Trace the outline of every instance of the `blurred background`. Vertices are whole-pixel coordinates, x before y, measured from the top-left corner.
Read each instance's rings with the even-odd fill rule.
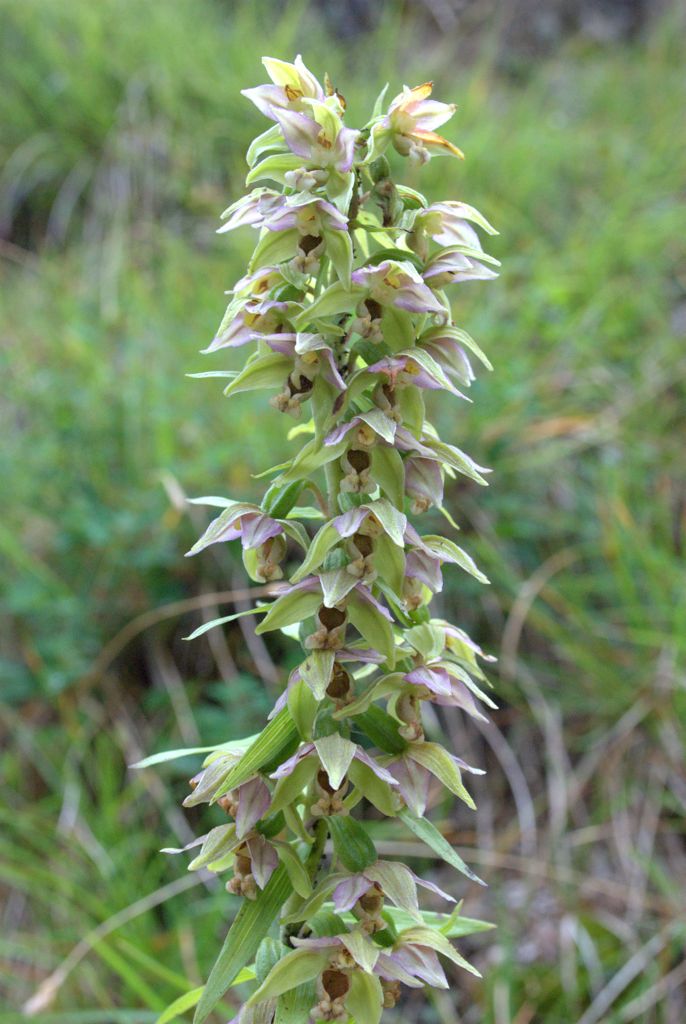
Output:
[[[238,89],[264,81],[261,54],[291,59],[298,51],[319,77],[327,69],[348,100],[351,124],[363,124],[380,86],[435,80],[437,97],[460,104],[449,134],[468,154],[464,165],[437,159],[408,181],[436,199],[457,197],[479,207],[502,231],[489,249],[505,263],[498,283],[455,289],[456,313],[493,359],[495,373],[480,372],[469,408],[439,399],[434,414],[443,432],[496,471],[486,492],[461,480],[448,497],[470,550],[493,581],[488,590],[449,572],[440,607],[500,659],[494,675],[501,707],[481,731],[451,713],[443,722],[453,748],[489,773],[472,785],[479,812],[439,804],[434,818],[490,888],[447,876],[393,828],[376,838],[466,898],[466,914],[495,921],[498,930],[461,943],[485,980],[459,973],[430,1006],[410,998],[388,1018],[414,1024],[681,1024],[686,1019],[685,906],[686,410],[686,273],[684,9],[648,0],[310,0],[146,0],[0,0],[2,109],[0,212],[3,515],[0,520],[1,641],[0,1023],[18,1023],[26,1000],[40,1024],[148,1024],[177,995],[205,979],[236,903],[159,851],[211,824],[211,813],[179,810],[197,758],[134,773],[127,765],[154,751],[255,733],[294,660],[295,651],[236,627],[187,645],[182,638],[205,619],[242,607],[247,582],[233,544],[189,561],[182,557],[207,520],[185,495],[259,496],[252,473],[276,462],[286,450],[283,420],[258,396],[224,400],[216,381],[186,379],[212,362],[200,355],[223,313],[223,292],[240,275],[251,237],[215,237],[219,213],[243,188],[245,146],[265,125]]]

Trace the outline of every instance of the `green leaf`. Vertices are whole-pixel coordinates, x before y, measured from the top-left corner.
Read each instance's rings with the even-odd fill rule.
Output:
[[[247,1001],[246,1006],[252,1006],[266,999],[273,998],[319,976],[325,968],[330,958],[330,953],[303,949],[296,949],[284,956],[272,969],[265,980],[256,990]]]
[[[310,440],[295,456],[286,470],[279,479],[281,484],[296,480],[304,480],[309,479],[315,470],[339,458],[347,448],[348,439],[344,437],[336,444],[327,446],[317,439]]]
[[[419,910],[416,886],[413,876],[408,867],[401,863],[380,860],[366,869],[366,877],[378,883],[384,893],[395,905],[408,912],[415,921],[423,923]]]
[[[371,511],[381,524],[387,535],[400,547],[404,547],[404,534],[407,524],[407,517],[390,503],[387,498],[381,498],[367,504],[366,507]]]
[[[345,1008],[352,1016],[356,1024],[379,1024],[383,1009],[383,993],[379,978],[371,974],[356,971],[351,974],[351,985],[345,1000]]]
[[[284,175],[288,170],[296,170],[302,166],[303,161],[301,157],[291,153],[277,153],[267,157],[254,166],[246,177],[246,186],[261,180],[269,180],[278,182],[283,184],[285,180]],[[275,235],[279,232],[270,232]]]
[[[324,232],[324,236],[326,243],[326,252],[330,259],[342,284],[349,290],[351,283],[351,274],[353,257],[352,240],[348,231],[333,230]]]
[[[236,827],[233,822],[213,828],[206,837],[199,854],[190,863],[189,870],[197,870],[218,860],[239,845],[241,841],[236,836]]]
[[[288,692],[287,705],[301,739],[307,741],[311,739],[314,720],[317,712],[317,703],[311,691],[302,679],[293,684]]]
[[[339,533],[331,523],[326,523],[316,533],[299,568],[291,577],[291,583],[298,583],[317,569],[323,562],[327,554],[341,539]]]
[[[257,158],[263,153],[271,149],[279,148],[283,148],[285,144],[279,124],[273,124],[251,142],[247,152],[246,157],[249,166],[253,166]]]
[[[316,757],[312,756],[301,759],[296,766],[291,774],[278,781],[274,791],[271,809],[273,813],[286,809],[301,795],[313,777],[317,768]]]
[[[434,452],[443,463],[449,466],[483,486],[487,486],[487,482],[481,474],[489,471],[482,467],[477,465],[471,457],[454,446],[445,443],[433,438],[425,439],[424,444]]]
[[[379,778],[370,767],[356,758],[351,764],[348,770],[348,777],[359,793],[383,814],[390,818],[397,815],[400,800],[390,785]]]
[[[359,418],[364,422],[380,437],[389,444],[393,443],[395,437],[396,427],[396,423],[380,409],[371,409],[371,410],[359,413]]]
[[[310,617],[320,606],[322,602],[322,597],[320,589],[314,590],[297,590],[281,595],[270,607],[265,617],[256,629],[256,633],[260,634],[285,627],[302,621]]]
[[[221,755],[210,763],[203,773],[199,783],[184,799],[183,805],[187,807],[194,806],[204,802],[209,802],[237,763],[237,756]]]
[[[242,392],[282,386],[292,368],[292,359],[279,353],[270,353],[259,357],[247,364],[234,380],[225,388],[224,395],[229,396]]]
[[[205,986],[201,986],[183,994],[173,1001],[160,1015],[154,1024],[168,1024],[186,1011],[196,1006],[200,999]]]
[[[301,678],[309,688],[317,701],[323,700],[332,675],[335,658],[335,652],[331,650],[313,650],[299,668]]]
[[[282,942],[275,938],[267,935],[261,942],[256,954],[254,966],[255,974],[258,984],[262,984],[272,969],[283,957],[290,950]]]
[[[370,684],[368,688],[353,701],[333,713],[333,718],[339,720],[346,717],[356,716],[363,713],[377,700],[404,687],[412,684],[405,684],[403,672],[395,672],[381,677]]]
[[[393,542],[385,533],[375,539],[374,564],[381,577],[390,587],[400,601],[402,598],[406,560],[404,550]]]
[[[335,732],[330,735],[315,740],[315,746],[321,763],[327,774],[331,787],[335,790],[339,789],[356,752],[356,744]]]
[[[421,538],[428,548],[440,559],[458,565],[480,582],[490,584],[488,578],[479,570],[471,556],[450,539],[437,535],[426,535]]]
[[[424,426],[425,412],[425,405],[422,391],[416,387],[412,386],[403,388],[398,397],[398,404],[404,424],[416,437],[420,437]]]
[[[302,489],[303,485],[300,480],[286,485],[278,483],[272,483],[264,495],[261,506],[266,514],[276,519],[284,519],[293,509]]]
[[[327,876],[316,885],[310,898],[294,907],[289,907],[281,918],[281,924],[290,924],[303,921],[312,922],[322,906],[338,883],[346,877],[346,873],[338,872]],[[336,934],[335,932],[325,934]],[[319,935],[324,934],[319,931]]]
[[[416,943],[433,949],[470,973],[481,978],[480,973],[461,956],[450,943],[445,935],[441,932],[425,926],[418,926],[407,929],[400,933],[399,940],[405,943]]]
[[[299,233],[296,228],[279,231],[266,231],[257,243],[249,264],[249,270],[252,274],[261,268],[276,265],[296,255]]]
[[[142,769],[195,754],[220,751],[225,752],[237,751],[251,741],[249,740],[233,740],[228,743],[202,747],[182,748],[156,753],[128,766],[133,769]]]
[[[473,800],[461,781],[461,774],[448,752],[440,744],[425,742],[419,742],[410,744],[409,756],[438,778],[448,790],[461,799],[472,809],[477,808]]]
[[[307,325],[316,317],[327,316],[353,310],[361,297],[365,292],[364,288],[356,286],[348,288],[341,282],[335,282],[326,289],[310,304],[300,313],[291,320],[297,332]]]
[[[341,602],[360,581],[343,567],[323,572],[319,576],[323,594],[323,603],[328,608],[333,608]],[[340,552],[347,562],[347,558],[344,553]],[[334,551],[334,555],[339,553]]]
[[[372,477],[378,484],[383,494],[395,508],[402,509],[404,501],[404,486],[405,474],[403,461],[398,451],[392,447],[383,447],[379,445],[375,445],[371,452],[372,472]]]
[[[382,332],[384,340],[393,353],[410,348],[415,343],[415,333],[411,314],[392,306],[384,306],[382,316]],[[412,255],[404,250],[401,258],[405,259]]]
[[[404,184],[397,184],[397,190],[406,208],[425,208],[429,205],[428,200],[425,196],[416,190]]]
[[[395,661],[395,642],[391,623],[376,607],[359,596],[357,592],[353,592],[349,598],[346,608],[350,622],[360,633],[372,649],[376,649],[381,653],[392,668]]]
[[[273,840],[279,858],[287,870],[294,891],[304,898],[308,898],[312,893],[312,886],[306,870],[296,851],[287,841]]]
[[[481,885],[486,885],[466,864],[436,827],[429,820],[415,816],[408,808],[404,808],[397,814],[400,818],[415,835],[447,863],[466,876]]]
[[[445,648],[445,628],[431,623],[423,623],[407,630],[404,635],[405,640],[420,654],[425,661],[434,661],[442,654]]]
[[[254,608],[245,610],[238,612],[212,620],[203,624],[183,639],[190,641],[196,639],[212,629],[216,627],[236,620],[239,618],[255,614],[261,614],[267,611],[269,606],[265,605]]]
[[[264,890],[260,891],[256,899],[244,901],[230,928],[218,958],[213,967],[194,1016],[194,1024],[203,1024],[230,985],[234,983],[241,970],[255,955],[262,939],[266,934],[292,890],[291,883],[284,865],[280,864],[272,875]]]
[[[298,740],[298,733],[288,708],[284,708],[271,720],[228,774],[224,781],[215,794],[212,802],[216,802],[219,797],[248,780],[294,742]]]
[[[327,819],[335,852],[342,864],[351,872],[360,872],[376,861],[377,855],[375,847],[364,825],[358,821],[348,816],[332,816]]]
[[[426,926],[437,930],[448,938],[458,938],[490,930],[495,927],[492,923],[459,916],[460,904],[458,904],[451,915],[427,911],[421,911],[422,920]],[[398,931],[416,926],[413,918],[405,911],[389,905],[384,908],[383,917],[390,921]]]
[[[355,960],[363,970],[370,973],[373,969],[378,959],[380,949],[367,935],[363,934],[359,927],[355,927],[353,930],[341,936],[342,941]]]
[[[387,753],[398,754],[405,752],[408,747],[408,742],[401,737],[398,730],[399,726],[397,721],[381,708],[372,704],[366,711],[356,716],[355,723],[360,729],[374,744]]]
[[[313,980],[300,985],[293,989],[281,994],[278,998],[274,1020],[274,1024],[310,1024],[311,1020],[310,1012],[313,1005],[317,1002],[316,987]]]

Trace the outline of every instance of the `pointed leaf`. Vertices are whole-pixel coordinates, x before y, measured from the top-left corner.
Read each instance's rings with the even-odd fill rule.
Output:
[[[387,498],[381,498],[369,503],[366,507],[371,511],[381,524],[387,535],[400,547],[404,547],[404,533],[407,526],[407,517],[390,503]]]
[[[331,650],[313,650],[299,668],[301,678],[309,688],[317,701],[323,700],[332,675],[335,657],[335,653]]]
[[[310,617],[320,606],[322,602],[321,590],[317,588],[316,590],[297,589],[282,595],[271,605],[265,617],[256,629],[256,633],[260,634],[300,622]]]
[[[375,445],[371,452],[372,470],[372,477],[378,484],[383,494],[395,508],[402,508],[404,500],[404,482],[405,476],[403,460],[396,448]]]
[[[481,474],[489,471],[482,467],[477,465],[471,457],[454,446],[431,438],[424,441],[425,445],[435,453],[442,462],[483,486],[487,486],[487,482]]]
[[[356,717],[355,723],[370,740],[383,751],[395,754],[403,753],[408,747],[408,742],[399,735],[399,723],[381,708],[372,704],[368,709]]]
[[[397,906],[407,911],[413,918],[421,923],[422,919],[419,910],[416,886],[412,873],[404,864],[385,861],[378,861],[367,869],[365,873],[366,877],[378,883],[387,897]]]
[[[336,444],[327,446],[317,439],[310,440],[296,455],[279,479],[282,484],[295,480],[305,480],[311,477],[314,471],[327,464],[340,458],[347,446],[347,439],[343,438]]]
[[[418,818],[408,808],[403,808],[398,815],[411,831],[440,857],[467,877],[481,885],[486,885],[466,864],[435,826],[425,818]]]
[[[319,976],[325,968],[328,963],[330,956],[329,952],[306,949],[296,949],[284,956],[272,969],[265,980],[256,990],[247,1001],[246,1006],[252,1006],[266,999],[275,997]]]
[[[315,740],[315,746],[321,762],[327,774],[331,787],[335,790],[339,789],[356,751],[356,745],[349,740],[337,733],[332,733],[331,735]]]
[[[326,243],[326,252],[330,259],[342,284],[349,290],[351,282],[350,278],[352,267],[353,253],[351,236],[347,230],[333,230],[324,232]]]
[[[219,797],[247,780],[281,753],[298,740],[298,732],[287,707],[272,719],[230,771],[215,794],[212,802],[216,802]]]
[[[189,870],[197,870],[216,861],[240,845],[240,841],[236,835],[236,827],[233,823],[212,828],[206,837],[199,855],[190,863]]]
[[[317,703],[311,691],[302,679],[291,685],[288,694],[287,703],[289,711],[301,738],[307,742],[311,739],[314,720],[317,712]]]
[[[423,926],[409,928],[400,933],[399,939],[405,943],[414,943],[425,946],[439,953],[477,977],[481,977],[480,973],[459,954],[442,932]]]
[[[261,180],[270,180],[284,184],[285,174],[290,170],[297,170],[303,163],[302,157],[289,153],[275,153],[265,158],[253,167],[246,177],[246,186]],[[278,234],[278,232],[270,232],[270,234]]]
[[[317,761],[315,756],[302,758],[291,773],[278,781],[274,791],[271,807],[272,813],[276,813],[289,807],[303,792],[314,776],[317,766]]]
[[[265,613],[269,608],[268,604],[258,607],[241,611],[206,622],[196,629],[184,639],[190,641],[198,638],[210,630],[248,615],[261,614]]]
[[[351,976],[351,986],[345,1000],[345,1006],[357,1024],[379,1024],[383,1009],[383,993],[379,978],[374,975],[355,971]]]
[[[279,353],[270,353],[259,357],[247,365],[229,385],[225,388],[224,393],[227,397],[238,393],[281,386],[292,369],[292,360]]]
[[[398,813],[399,799],[389,784],[378,777],[370,767],[356,758],[351,764],[348,771],[348,776],[360,794],[382,813],[388,817],[393,817]]]
[[[372,604],[363,599],[354,591],[349,598],[346,606],[350,622],[360,632],[371,648],[380,652],[389,664],[392,668],[395,661],[395,644],[391,622]]]
[[[327,554],[341,539],[335,527],[330,523],[326,523],[317,532],[308,548],[306,556],[299,568],[291,577],[291,582],[298,583],[317,569],[323,562]]]
[[[464,801],[470,808],[475,809],[476,805],[461,781],[461,773],[452,758],[446,750],[438,744],[426,742],[410,744],[409,756],[438,778],[448,790]]]
[[[385,441],[392,445],[395,437],[396,427],[396,423],[380,409],[373,409],[366,412],[362,412],[357,415],[376,433]]]
[[[296,851],[287,841],[273,840],[279,858],[287,870],[294,891],[304,898],[308,898],[312,892],[312,886],[306,870]]]
[[[341,282],[336,282],[330,286],[316,299],[305,308],[302,312],[291,320],[296,330],[300,330],[311,322],[313,318],[327,316],[353,310],[357,304],[361,296],[365,294],[365,289],[354,285],[349,289]]]
[[[479,570],[471,556],[450,539],[436,535],[427,535],[422,537],[423,542],[439,559],[458,565],[480,582],[487,584],[491,581]]]
[[[328,608],[333,608],[343,600],[357,584],[359,580],[348,572],[346,568],[340,568],[319,574],[323,595],[323,603]]]
[[[376,861],[377,856],[375,847],[364,825],[351,817],[333,816],[328,819],[330,831],[336,854],[343,865],[351,872],[360,872]]]
[[[284,903],[293,890],[285,867],[281,864],[274,872],[264,889],[259,892],[255,900],[245,900],[230,928],[218,958],[213,967],[195,1013],[194,1024],[203,1024],[230,985],[234,982],[242,968],[254,958],[261,941],[268,931]]]

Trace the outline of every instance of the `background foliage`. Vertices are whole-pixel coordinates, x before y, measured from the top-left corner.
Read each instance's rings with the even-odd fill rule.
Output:
[[[222,292],[238,274],[247,252],[212,235],[219,211],[241,190],[244,148],[259,126],[238,88],[260,82],[262,52],[289,58],[296,52],[340,83],[355,118],[384,81],[435,79],[437,96],[460,102],[454,137],[468,155],[464,168],[434,161],[421,177],[429,195],[463,197],[483,211],[503,232],[491,249],[505,264],[497,286],[461,290],[459,315],[496,364],[472,389],[475,404],[439,428],[496,472],[486,493],[461,482],[450,496],[472,552],[494,583],[487,593],[464,582],[444,595],[445,610],[500,658],[500,709],[477,743],[457,726],[449,738],[466,759],[489,767],[488,777],[473,786],[480,811],[446,810],[443,828],[491,887],[464,889],[469,914],[497,920],[499,930],[464,946],[486,983],[462,975],[425,1020],[445,1024],[629,1021],[674,1024],[684,1019],[684,758],[686,603],[684,592],[686,263],[684,259],[683,20],[669,10],[632,40],[603,44],[576,33],[540,57],[510,48],[496,29],[462,38],[459,23],[439,33],[423,5],[380,4],[369,22],[326,19],[329,5],[148,0],[144,11],[131,0],[3,0],[0,9],[6,51],[0,70],[5,110],[0,149],[3,398],[0,402],[4,507],[0,530],[2,685],[0,770],[6,786],[0,833],[2,1024],[19,1020],[18,1008],[44,983],[37,1007],[43,1024],[143,1023],[207,973],[231,898],[156,853],[197,830],[176,808],[194,766],[130,773],[125,766],[151,750],[254,732],[288,667],[286,653],[237,628],[224,639],[183,644],[191,627],[240,601],[245,579],[235,550],[188,562],[181,557],[205,521],[183,504],[183,493],[257,494],[251,472],[276,462],[285,443],[280,418],[250,397],[224,404],[215,384],[183,377],[209,365],[199,357],[223,311]],[[419,1022],[419,1007],[407,1002],[392,1019]]]

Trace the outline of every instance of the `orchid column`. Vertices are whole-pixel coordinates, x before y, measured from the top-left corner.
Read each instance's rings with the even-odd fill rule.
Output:
[[[272,481],[260,506],[230,499],[204,499],[223,509],[191,551],[240,537],[246,572],[257,583],[274,583],[272,599],[249,610],[260,617],[257,633],[280,630],[302,646],[301,661],[258,738],[216,749],[196,779],[186,804],[218,803],[230,820],[196,842],[202,848],[190,867],[231,873],[227,888],[244,900],[197,1005],[195,1022],[203,1022],[230,985],[256,979],[237,1020],[242,1024],[338,1021],[375,1024],[406,987],[448,987],[441,957],[473,971],[448,940],[488,926],[451,914],[426,913],[419,908],[418,885],[451,904],[454,898],[397,861],[379,858],[360,809],[364,799],[470,878],[476,878],[425,815],[434,779],[472,807],[462,774],[477,771],[426,734],[422,712],[428,702],[482,717],[480,703],[493,706],[484,691],[483,654],[463,630],[431,615],[430,598],[442,588],[446,563],[487,583],[470,556],[447,537],[422,532],[421,517],[431,506],[443,511],[444,480],[460,473],[483,485],[485,470],[437,432],[425,415],[424,391],[444,391],[461,401],[473,378],[470,356],[490,365],[470,335],[452,322],[447,285],[495,277],[476,230],[495,231],[475,209],[459,201],[428,203],[424,196],[394,180],[386,153],[392,149],[420,165],[436,155],[462,156],[458,149],[435,132],[455,108],[431,99],[431,83],[401,91],[384,112],[384,93],[361,132],[344,125],[345,101],[327,80],[322,86],[297,56],[294,64],[264,58],[271,84],[244,91],[271,123],[248,150],[250,193],[227,209],[221,233],[241,229],[256,231],[255,251],[208,352],[250,345],[244,368],[230,378],[225,394],[272,389],[271,406],[299,420],[297,454],[271,471]],[[203,626],[197,635],[237,616],[230,616]]]

